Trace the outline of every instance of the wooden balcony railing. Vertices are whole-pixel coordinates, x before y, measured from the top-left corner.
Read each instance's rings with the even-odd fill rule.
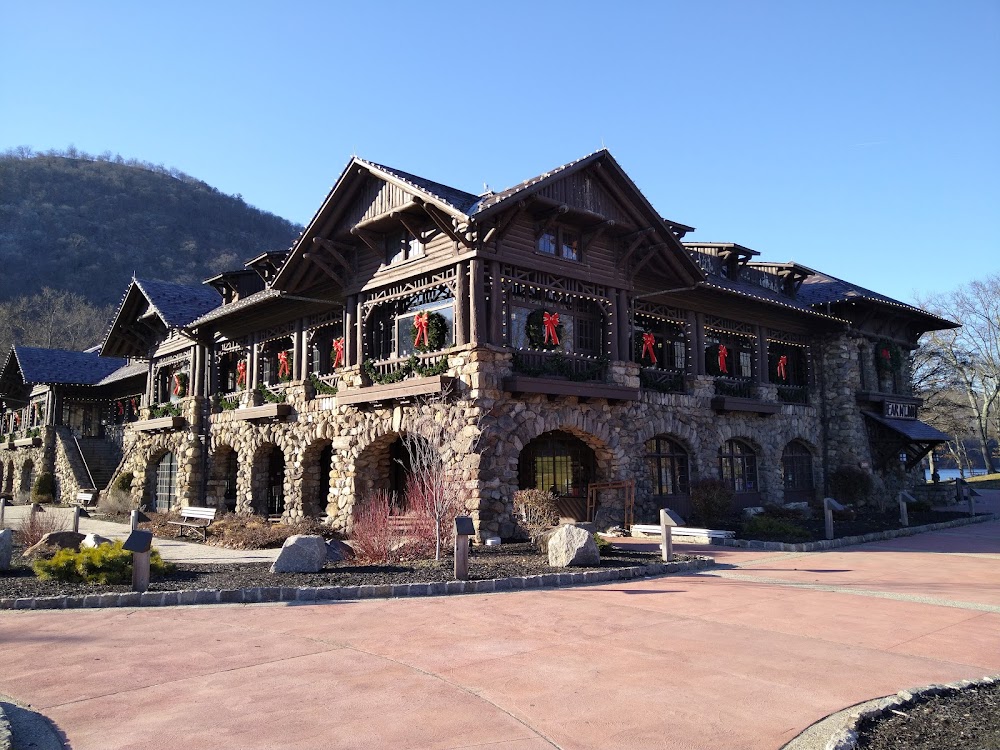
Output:
[[[640,372],[640,383],[643,389],[666,393],[685,393],[685,373],[680,370],[649,368],[643,368]]]
[[[749,378],[719,377],[715,379],[715,392],[717,396],[722,396],[738,398],[753,399],[758,397],[757,387],[755,382]]]
[[[777,385],[777,396],[778,400],[784,403],[795,404],[809,404],[809,390],[807,386],[785,385]]]
[[[591,381],[606,382],[608,375],[608,359],[570,353],[529,350],[516,350],[513,355],[513,368],[515,372],[531,377],[565,378],[569,380],[581,382]]]

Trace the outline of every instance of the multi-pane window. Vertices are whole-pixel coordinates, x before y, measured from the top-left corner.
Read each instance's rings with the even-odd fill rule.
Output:
[[[585,497],[587,486],[594,476],[594,453],[581,441],[568,433],[553,431],[542,435],[530,442],[523,450],[519,458],[519,482],[521,489],[534,488],[551,491],[556,494],[566,496]]]
[[[173,453],[168,452],[161,459],[156,467],[155,502],[155,510],[160,513],[165,513],[171,510],[176,501],[176,484],[177,462]]]
[[[687,453],[679,443],[667,437],[657,436],[646,443],[646,460],[651,474],[653,493],[657,495],[687,495],[689,488],[689,465]]]
[[[415,352],[415,332],[414,327],[416,315],[421,313],[438,314],[444,319],[445,328],[443,348],[448,348],[454,345],[454,304],[452,300],[441,303],[432,303],[416,307],[396,317],[396,357],[406,357]],[[423,337],[420,344],[424,344]]]
[[[808,384],[808,373],[806,348],[772,341],[768,345],[769,376],[772,382],[779,385],[804,386]]]
[[[799,441],[792,441],[785,448],[782,455],[782,467],[784,487],[788,491],[813,490],[813,478],[812,455],[808,448]]]
[[[720,478],[729,485],[735,493],[759,492],[757,472],[757,458],[755,453],[749,445],[738,440],[730,440],[719,448],[719,466]]]
[[[726,334],[715,331],[706,330],[705,360],[707,372],[712,375],[749,380],[755,379],[754,362],[756,354],[756,339],[752,337]]]
[[[390,265],[425,256],[424,244],[406,230],[400,230],[386,235],[385,239],[386,247],[386,263]]]
[[[540,232],[536,244],[538,252],[568,260],[579,261],[581,257],[580,250],[580,232],[566,227],[557,227]]]
[[[634,359],[644,367],[668,370],[685,371],[687,362],[687,344],[683,326],[679,323],[646,316],[637,316],[637,326],[634,338]],[[652,336],[652,346],[647,345],[647,334]]]
[[[591,356],[602,356],[605,352],[605,334],[606,326],[604,310],[598,302],[588,299],[570,299],[538,300],[523,298],[524,304],[513,303],[510,309],[509,328],[509,341],[511,346],[518,349],[528,349],[549,348]],[[544,327],[542,322],[544,313],[558,314],[557,334],[559,341],[558,346],[548,346]]]

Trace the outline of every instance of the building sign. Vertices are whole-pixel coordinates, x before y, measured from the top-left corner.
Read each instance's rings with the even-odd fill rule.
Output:
[[[909,419],[913,420],[917,419],[918,404],[913,403],[906,403],[887,400],[883,402],[883,416],[887,418],[896,419]]]

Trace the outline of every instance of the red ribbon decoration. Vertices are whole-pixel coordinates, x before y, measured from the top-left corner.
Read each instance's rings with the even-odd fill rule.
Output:
[[[180,397],[183,391],[183,387],[181,381],[180,373],[174,373],[173,376],[174,387],[173,388],[173,394]]]
[[[655,365],[658,362],[655,354],[655,336],[651,333],[643,333],[642,338],[642,350],[641,357],[645,357],[648,353],[651,363]]]
[[[728,348],[720,343],[718,351],[718,364],[720,373],[724,374],[728,374],[727,364],[726,360],[728,356]]]
[[[289,364],[287,351],[282,351],[277,354],[278,364],[278,370],[277,374],[279,378],[289,376],[291,375],[290,365]]]
[[[544,312],[543,315],[544,337],[543,343],[548,344],[551,336],[551,343],[558,346],[560,344],[557,333],[557,327],[559,324],[559,314]]]
[[[787,380],[786,369],[788,359],[786,355],[782,355],[778,358],[777,367],[777,376],[783,380]]]
[[[345,341],[343,337],[333,340],[334,355],[335,353],[333,368],[338,367],[343,361]]]
[[[136,397],[132,397],[130,401],[132,408],[133,414],[137,413],[138,411],[138,406]]]
[[[891,358],[891,354],[889,350],[890,349],[884,348],[881,351],[881,355],[884,360],[889,361]]]
[[[423,337],[424,346],[429,346],[429,313],[425,312],[416,314],[414,320],[414,325],[417,331],[417,334],[414,341],[414,347],[419,346]]]
[[[117,408],[117,414],[120,416],[124,415],[124,406],[123,402],[120,400],[116,402]]]
[[[15,426],[19,426],[21,421],[21,418],[19,413],[15,412],[13,415],[14,418]]]
[[[237,374],[236,385],[238,388],[246,385],[247,371],[247,365],[244,360],[240,360],[237,364]]]

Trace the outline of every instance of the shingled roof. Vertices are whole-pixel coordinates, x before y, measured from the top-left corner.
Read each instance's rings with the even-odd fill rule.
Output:
[[[118,370],[127,366],[127,360],[111,357],[101,357],[95,352],[85,352],[18,346],[14,346],[12,350],[4,370],[10,365],[11,358],[15,359],[25,383],[32,384],[60,384],[95,385],[107,378]]]
[[[358,161],[393,176],[398,180],[408,184],[450,206],[468,216],[481,197],[407,172],[373,162],[369,162],[359,158]]]
[[[165,281],[135,278],[134,282],[146,297],[155,311],[169,327],[178,328],[186,326],[194,320],[222,304],[221,298],[215,289],[203,286],[188,286]]]

